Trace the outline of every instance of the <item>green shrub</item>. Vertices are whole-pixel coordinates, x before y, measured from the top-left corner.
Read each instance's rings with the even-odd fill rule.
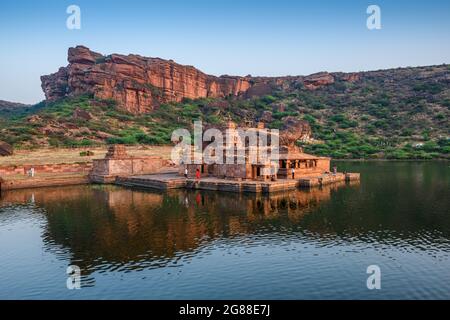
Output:
[[[312,125],[313,125],[317,122],[316,118],[311,115],[307,114],[306,113],[303,117],[303,119]]]
[[[93,152],[89,150],[88,151],[84,151],[80,152],[80,156],[84,157],[89,156],[94,156],[94,152]]]
[[[429,141],[425,143],[424,144],[422,148],[422,149],[427,152],[433,152],[438,151],[440,150],[440,146],[435,142],[433,141]]]
[[[123,137],[111,137],[107,139],[107,144],[121,144],[132,145],[137,144],[137,140],[135,136],[125,136]]]

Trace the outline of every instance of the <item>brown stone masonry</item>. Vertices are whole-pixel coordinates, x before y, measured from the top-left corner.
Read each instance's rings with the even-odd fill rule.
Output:
[[[27,175],[29,170],[33,167],[35,171],[35,175],[43,174],[56,173],[89,173],[92,168],[92,163],[88,162],[82,162],[84,163],[60,164],[31,165],[9,166],[0,166],[0,177],[5,177],[13,175]]]
[[[101,183],[111,183],[115,181],[117,177],[124,176],[130,176],[134,175],[155,173],[161,170],[165,166],[167,161],[159,157],[150,156],[148,157],[131,157],[127,154],[125,146],[121,145],[111,145],[104,159],[95,159],[93,163],[93,168],[90,177],[91,181]]]

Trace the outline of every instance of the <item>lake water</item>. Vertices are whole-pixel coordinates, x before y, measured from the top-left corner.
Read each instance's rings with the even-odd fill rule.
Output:
[[[338,170],[361,172],[361,183],[341,184],[308,191],[296,191],[268,196],[176,190],[165,193],[98,185],[13,191],[2,194],[0,202],[0,299],[297,299],[450,299],[450,163],[444,162],[338,162]],[[81,290],[69,290],[66,286],[67,277],[66,270],[69,265],[78,265],[81,271]],[[381,271],[381,290],[369,290],[366,285],[368,265],[378,265]]]

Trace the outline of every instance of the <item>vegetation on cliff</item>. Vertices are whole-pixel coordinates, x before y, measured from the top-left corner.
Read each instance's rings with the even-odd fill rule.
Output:
[[[65,146],[86,146],[105,143],[146,144],[167,144],[174,129],[182,127],[191,128],[194,119],[201,119],[208,124],[219,124],[231,119],[241,124],[262,120],[272,128],[281,128],[288,116],[308,121],[313,129],[312,139],[304,144],[305,151],[337,158],[371,158],[420,159],[449,158],[450,145],[449,141],[450,131],[449,115],[450,111],[450,65],[428,67],[395,69],[360,73],[358,81],[339,81],[310,90],[300,84],[287,87],[274,87],[270,94],[254,97],[207,98],[164,104],[148,114],[133,114],[117,107],[115,101],[99,100],[86,95],[74,98],[67,98],[46,104],[42,103],[18,114],[12,113],[0,116],[0,130],[3,140],[17,147],[28,148],[44,145]]]

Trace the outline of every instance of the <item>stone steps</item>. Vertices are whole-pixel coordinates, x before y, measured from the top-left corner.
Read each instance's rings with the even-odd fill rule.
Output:
[[[276,181],[259,181],[233,180],[214,178],[203,178],[199,180],[193,179],[185,179],[173,174],[159,174],[117,178],[115,183],[123,186],[148,188],[162,190],[181,188],[200,190],[235,192],[264,193],[269,193],[292,190],[298,188],[310,188],[339,182],[359,180],[359,174],[353,173],[336,173],[304,178],[296,180],[288,179],[280,179]]]

